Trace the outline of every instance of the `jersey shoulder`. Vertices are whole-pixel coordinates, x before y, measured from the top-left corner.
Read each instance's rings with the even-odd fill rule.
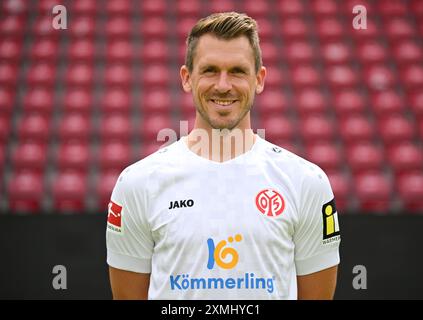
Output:
[[[134,183],[139,184],[139,182],[144,181],[150,176],[159,170],[164,170],[165,168],[174,166],[174,160],[181,157],[178,146],[179,140],[167,146],[162,148],[161,148],[151,154],[140,160],[126,167],[121,173],[118,179],[120,181],[126,180],[128,184]]]

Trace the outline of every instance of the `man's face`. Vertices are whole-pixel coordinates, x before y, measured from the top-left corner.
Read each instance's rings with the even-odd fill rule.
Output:
[[[265,70],[263,66],[256,75],[253,50],[247,38],[243,36],[229,40],[220,39],[210,34],[205,34],[199,38],[195,53],[191,74],[184,65],[181,69],[181,76],[184,89],[187,93],[192,91],[194,102],[198,113],[196,122],[198,127],[210,127],[216,129],[232,129],[236,127],[242,128],[249,127],[249,112],[253,104],[255,93],[260,93],[263,89]]]

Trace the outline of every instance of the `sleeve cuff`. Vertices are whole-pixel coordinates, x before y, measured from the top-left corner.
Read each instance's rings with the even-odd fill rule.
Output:
[[[145,259],[129,256],[114,252],[110,250],[107,250],[107,262],[109,266],[122,270],[135,272],[140,273],[151,273],[151,259]]]
[[[340,263],[339,250],[332,250],[325,253],[314,256],[306,259],[300,260],[295,260],[297,275],[302,276],[300,275],[305,275],[320,271],[336,265]]]

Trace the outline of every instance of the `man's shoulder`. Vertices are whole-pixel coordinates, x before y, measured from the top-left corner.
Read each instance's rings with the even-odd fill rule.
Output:
[[[147,156],[128,166],[121,172],[120,177],[126,177],[130,181],[138,181],[141,179],[146,178],[150,175],[155,171],[162,169],[168,166],[172,166],[172,159],[176,158],[178,152],[177,147],[178,142],[175,142],[167,146],[159,148],[158,150]]]
[[[263,139],[263,153],[267,160],[274,163],[278,167],[286,173],[298,177],[303,177],[319,175],[325,175],[324,171],[318,165],[287,149],[272,143],[268,141]]]

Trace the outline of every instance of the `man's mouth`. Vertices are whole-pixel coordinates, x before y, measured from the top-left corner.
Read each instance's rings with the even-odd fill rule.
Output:
[[[210,99],[210,101],[211,101],[215,104],[219,105],[220,106],[228,106],[236,102],[238,100],[230,100],[214,99]]]

